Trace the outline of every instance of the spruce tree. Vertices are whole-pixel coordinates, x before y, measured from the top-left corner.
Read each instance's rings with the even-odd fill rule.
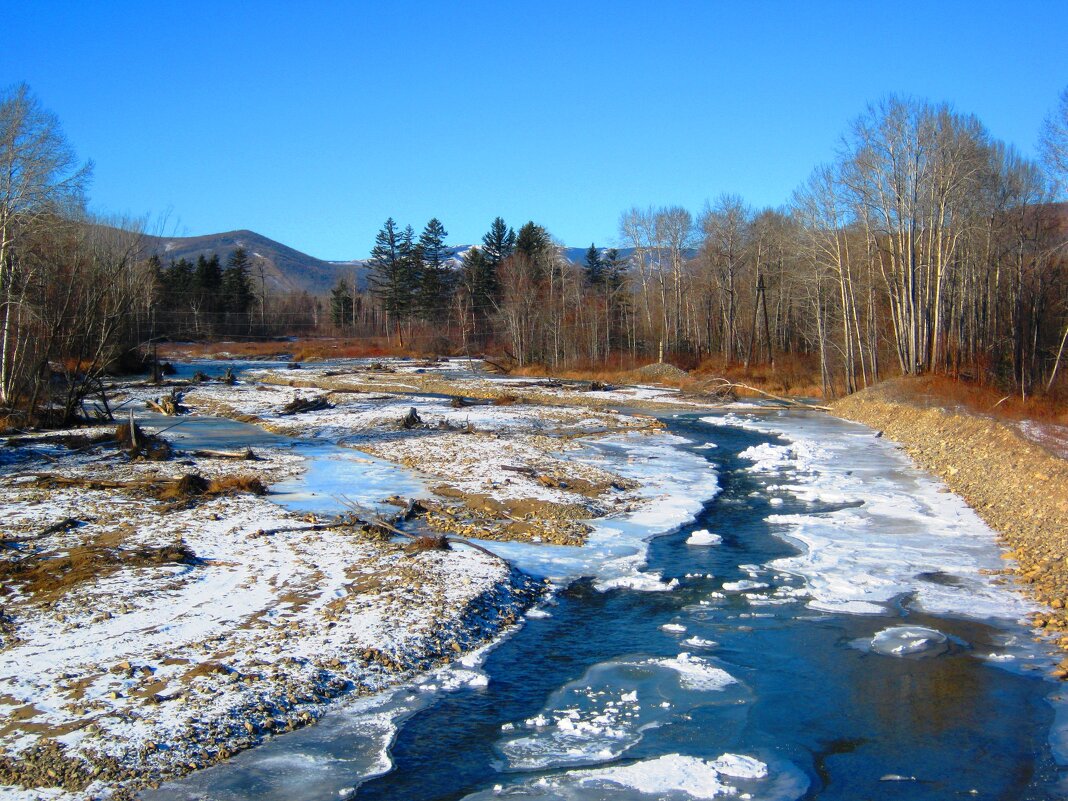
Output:
[[[216,293],[221,286],[222,276],[222,270],[218,254],[213,254],[208,259],[202,254],[198,257],[194,277],[196,288],[207,293]]]
[[[621,258],[617,249],[611,248],[606,251],[602,264],[602,271],[604,280],[610,290],[614,291],[622,288],[625,282],[626,276],[626,259]]]
[[[539,260],[550,243],[548,232],[542,227],[530,221],[521,227],[516,238],[515,251],[525,255],[533,261]]]
[[[424,319],[432,321],[442,319],[453,287],[453,274],[447,262],[451,254],[445,241],[447,232],[439,220],[432,218],[427,224],[419,238],[418,247],[421,270],[419,276],[418,306],[420,314]]]
[[[600,252],[596,247],[592,242],[585,256],[585,277],[587,285],[592,286],[598,286],[602,283],[604,276],[604,264]]]
[[[495,299],[497,286],[496,275],[482,249],[476,246],[468,249],[464,254],[462,259],[461,270],[463,285],[470,299],[473,312],[476,316],[486,317]]]
[[[495,271],[502,262],[512,255],[516,246],[516,235],[513,229],[509,228],[501,217],[497,217],[493,222],[490,229],[483,238],[482,256],[487,264]]]
[[[251,283],[249,273],[250,261],[247,252],[244,248],[239,247],[232,252],[228,260],[228,264],[221,277],[221,293],[223,301],[223,307],[226,312],[237,315],[245,314],[251,306],[253,298]]]
[[[386,313],[398,326],[412,312],[416,290],[416,284],[413,273],[415,269],[414,264],[417,258],[417,247],[413,242],[413,233],[409,225],[404,232],[398,233],[395,221],[390,217],[377,234],[371,256],[368,280],[371,291],[379,298]]]
[[[551,249],[551,240],[546,229],[530,221],[521,227],[516,237],[515,252],[525,257],[534,278],[539,280],[545,277],[552,256]]]
[[[349,315],[352,304],[352,296],[348,285],[343,278],[339,278],[337,285],[331,290],[330,307],[331,322],[338,328],[346,328],[350,322]]]

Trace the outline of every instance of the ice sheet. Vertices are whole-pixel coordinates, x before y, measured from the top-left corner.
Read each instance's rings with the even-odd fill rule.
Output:
[[[678,585],[676,581],[666,582],[656,573],[643,571],[649,538],[673,531],[694,520],[706,502],[717,494],[719,486],[715,472],[706,460],[679,447],[687,442],[683,438],[663,433],[651,435],[632,433],[602,438],[571,458],[608,469],[643,484],[637,508],[621,516],[591,520],[593,528],[583,548],[501,542],[486,543],[493,550],[509,559],[521,570],[563,584],[582,576],[594,576],[597,589],[626,588],[649,591],[669,591]]]
[[[782,441],[754,446],[740,454],[753,463],[749,471],[763,478],[775,492],[787,492],[811,507],[811,512],[769,516],[776,532],[803,550],[801,554],[773,561],[773,568],[805,577],[812,609],[861,614],[882,614],[890,601],[905,594],[917,607],[933,614],[1018,620],[1035,607],[1018,594],[996,585],[979,571],[1003,568],[994,533],[959,497],[948,492],[942,483],[915,468],[900,450],[868,428],[824,415],[794,412],[711,415],[700,418],[712,427],[731,425],[782,437]],[[822,511],[817,504],[840,506],[836,511]]]

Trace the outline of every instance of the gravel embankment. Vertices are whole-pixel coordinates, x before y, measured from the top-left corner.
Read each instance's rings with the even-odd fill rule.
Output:
[[[939,476],[952,491],[963,497],[1000,536],[1010,558],[1016,561],[1015,572],[1023,588],[1049,609],[1035,617],[1034,626],[1046,630],[1063,649],[1068,649],[1068,462],[1021,435],[1013,425],[961,409],[947,409],[928,398],[910,396],[906,383],[892,380],[834,402],[833,409],[837,415],[883,431],[886,436],[900,443],[919,466]],[[1056,671],[1061,678],[1068,678],[1068,659]]]

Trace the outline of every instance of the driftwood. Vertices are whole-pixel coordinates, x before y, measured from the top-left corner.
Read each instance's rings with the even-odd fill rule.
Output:
[[[189,409],[180,404],[181,396],[173,391],[168,395],[163,396],[153,400],[146,401],[146,407],[158,413],[169,416],[174,416],[187,413]]]
[[[23,541],[40,539],[53,534],[63,532],[83,525],[83,521],[77,519],[72,517],[68,517],[47,527],[36,534],[22,539]]]
[[[128,481],[71,477],[48,473],[32,473],[38,484],[59,487],[78,487],[90,489],[139,489],[151,487],[152,481]]]
[[[292,415],[305,412],[316,411],[333,408],[333,404],[329,403],[326,394],[315,398],[296,398],[285,405],[279,412],[280,415]]]
[[[35,534],[19,537],[8,537],[0,538],[0,547],[18,551],[21,544],[36,541],[47,537],[53,534],[63,532],[76,527],[83,525],[83,521],[70,517],[68,517],[43,529]]]
[[[531,477],[536,477],[536,472],[533,468],[524,466],[501,465],[500,469],[525,475]]]
[[[408,430],[422,426],[423,422],[416,410],[415,407],[410,407],[408,413],[401,419],[400,424],[401,427]]]
[[[367,522],[371,525],[382,529],[388,532],[414,541],[424,539],[427,535],[417,535],[401,530],[394,525],[379,517],[372,515]],[[504,558],[490,550],[478,544],[462,538],[446,536],[441,538],[443,543],[465,545],[488,555],[500,561],[510,567],[510,563]],[[343,496],[341,501],[357,514],[366,514],[365,510],[352,500]],[[410,503],[409,509],[414,510],[417,503],[421,505],[426,502],[419,501]]]
[[[241,451],[232,451],[208,449],[197,449],[192,451],[191,455],[196,457],[211,458],[218,458],[253,461],[261,459],[249,447]]]
[[[808,409],[813,409],[823,411],[832,411],[829,406],[808,403],[790,398],[779,396],[749,385],[738,382],[732,382],[726,379],[721,378],[713,379],[716,383],[716,389],[742,389],[754,392],[782,403]]]

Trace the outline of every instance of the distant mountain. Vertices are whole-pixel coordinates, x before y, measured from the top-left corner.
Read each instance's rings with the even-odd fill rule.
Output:
[[[146,253],[158,255],[165,266],[184,258],[193,262],[201,255],[208,257],[217,253],[224,266],[229,255],[239,247],[245,248],[253,262],[252,276],[254,283],[258,282],[261,270],[268,289],[277,292],[294,292],[305,291],[313,295],[327,295],[341,277],[348,281],[355,275],[358,287],[366,289],[369,269],[369,258],[346,261],[324,261],[316,258],[249,230],[240,230],[222,233],[191,237],[146,237]],[[573,264],[584,265],[587,248],[562,247],[561,255]],[[464,255],[474,245],[458,245],[450,248],[451,254],[450,262],[454,268],[460,267]],[[625,259],[630,259],[634,249],[620,248],[619,255]],[[600,248],[602,255],[608,250]]]
[[[239,230],[230,232],[193,237],[147,237],[147,252],[158,255],[165,266],[182,258],[195,262],[200,255],[207,257],[217,253],[224,266],[229,255],[239,247],[243,247],[248,253],[254,265],[252,275],[254,283],[259,281],[259,271],[262,266],[263,277],[268,289],[277,292],[293,292],[306,291],[313,295],[326,295],[340,278],[350,279],[354,271],[359,286],[366,285],[366,262],[334,263],[318,259],[251,231]]]

